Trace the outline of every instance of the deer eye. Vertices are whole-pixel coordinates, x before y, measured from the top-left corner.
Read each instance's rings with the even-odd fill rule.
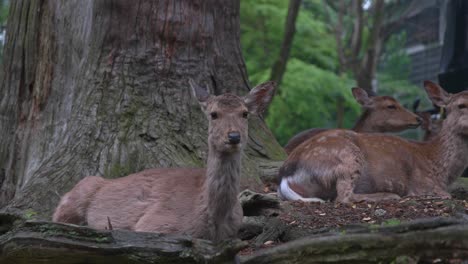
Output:
[[[244,118],[248,118],[249,112],[246,111],[242,113],[242,117]]]
[[[218,118],[218,114],[215,112],[211,112],[210,115],[212,120],[214,120]]]
[[[464,109],[468,107],[464,104],[459,104],[458,107],[460,109]]]
[[[396,108],[396,106],[394,105],[388,105],[387,108],[390,109],[395,110]]]

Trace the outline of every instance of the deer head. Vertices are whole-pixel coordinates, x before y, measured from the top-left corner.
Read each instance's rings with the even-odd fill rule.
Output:
[[[418,97],[413,103],[412,109],[414,113],[421,117],[422,121],[421,128],[425,133],[423,140],[426,141],[432,138],[440,131],[442,123],[442,117],[441,111],[435,108],[434,108],[427,110],[419,111],[418,109],[421,101]]]
[[[464,136],[468,136],[468,91],[461,92],[454,95],[448,93],[438,85],[430,81],[425,81],[424,84],[425,89],[429,97],[434,104],[442,108],[446,108],[446,118],[443,122],[443,126],[445,130],[450,130],[456,134]]]
[[[189,81],[193,94],[197,99],[203,111],[209,120],[208,137],[209,147],[218,152],[225,153],[231,153],[238,152],[246,145],[248,130],[248,118],[250,114],[261,114],[272,100],[275,90],[275,82],[267,82],[259,85],[252,89],[246,96],[242,97],[229,93],[217,96],[211,95],[206,90],[202,88],[191,79]]]
[[[374,131],[397,132],[411,128],[417,128],[421,123],[421,118],[405,108],[397,101],[393,98],[389,96],[383,96],[369,97],[366,91],[361,88],[356,87],[352,89],[353,95],[358,103],[364,108],[367,122],[372,125]]]

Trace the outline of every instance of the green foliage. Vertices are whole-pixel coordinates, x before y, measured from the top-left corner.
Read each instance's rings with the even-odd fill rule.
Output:
[[[331,72],[319,68],[315,66],[296,59],[291,59],[288,64],[288,67],[285,75],[281,93],[277,95],[270,106],[268,115],[266,121],[280,143],[284,145],[293,135],[303,130],[314,127],[322,127],[331,128],[336,127],[336,122],[337,118],[336,113],[336,97],[342,97],[344,102],[344,113],[345,127],[351,127],[359,113],[359,107],[352,96],[351,89],[352,81],[346,78],[339,77]],[[268,78],[268,73],[266,72],[261,76],[255,76],[255,79],[262,81]]]
[[[380,72],[391,77],[395,79],[404,80],[408,79],[411,65],[410,57],[405,53],[404,48],[406,41],[406,32],[401,33],[392,35],[386,43],[385,46],[385,51],[381,58],[381,63],[383,66]]]
[[[288,8],[288,1],[278,0],[261,0],[257,1],[249,0],[241,0],[241,39],[243,54],[245,58],[248,71],[251,75],[270,69],[279,53],[283,36],[284,26]],[[308,63],[317,65],[322,68],[330,70],[335,70],[337,65],[334,36],[328,32],[326,23],[322,20],[316,19],[321,14],[316,14],[314,10],[320,10],[320,0],[309,0],[306,8],[302,7],[299,13],[296,23],[296,32],[291,52],[291,58],[296,58]]]
[[[24,218],[27,220],[35,220],[38,215],[38,213],[31,209],[27,209],[24,213]]]
[[[3,29],[6,25],[7,17],[8,19],[9,6],[9,2],[4,0],[0,0],[0,31],[3,31]],[[3,58],[3,43],[0,42],[0,63],[2,62]]]
[[[2,2],[4,3],[0,4],[0,23],[3,27],[4,26],[7,20],[9,10],[9,6],[8,2]]]
[[[336,127],[336,97],[343,97],[345,109],[350,111],[345,111],[345,125],[349,127],[356,117],[358,112],[358,107],[351,95],[350,90],[353,82],[346,78],[337,76],[334,72],[338,66],[335,40],[324,19],[325,13],[322,0],[305,0],[300,10],[296,23],[296,31],[290,56],[281,87],[281,92],[276,97],[269,109],[267,122],[281,144],[286,143],[289,138],[302,130],[314,127]],[[272,66],[279,53],[283,36],[284,25],[288,9],[288,1],[278,0],[261,0],[257,1],[241,0],[241,44],[248,72],[252,83],[258,83],[268,80]]]
[[[266,121],[281,144],[285,144],[289,138],[303,130],[315,127],[333,128],[337,126],[337,103],[339,98],[343,99],[344,115],[344,127],[350,128],[357,118],[360,110],[349,89],[355,85],[355,81],[345,76],[340,76],[336,74],[338,66],[335,37],[330,24],[336,23],[337,17],[336,11],[322,0],[303,0],[296,24],[296,31],[290,56],[279,92],[270,107]],[[278,0],[241,0],[241,39],[242,49],[251,83],[255,84],[268,80],[272,66],[279,53],[283,36],[284,25],[288,9],[288,1]],[[422,98],[421,109],[429,108],[430,104],[422,88],[411,84],[407,81],[410,70],[410,58],[404,51],[404,45],[406,41],[406,33],[392,35],[385,44],[382,65],[379,69],[377,76],[378,86],[378,94],[392,96],[399,100],[405,107],[410,107],[417,98]],[[344,16],[344,22],[345,32],[351,32],[354,17]],[[362,50],[366,49],[370,29],[366,25],[363,32]],[[417,138],[423,133],[414,130],[400,135]],[[351,36],[345,36],[346,40]]]

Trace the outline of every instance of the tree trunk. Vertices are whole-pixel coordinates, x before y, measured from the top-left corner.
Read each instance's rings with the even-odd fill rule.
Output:
[[[290,0],[287,18],[285,24],[284,35],[282,44],[279,56],[272,68],[271,75],[270,79],[276,82],[279,86],[282,80],[284,74],[286,70],[287,63],[292,45],[294,37],[295,31],[295,25],[301,3],[301,0]]]
[[[11,4],[4,64],[4,77],[0,90],[2,97],[0,103],[0,205],[10,208],[31,209],[48,217],[62,195],[86,175],[101,175],[108,178],[120,177],[150,167],[189,166],[204,167],[207,149],[207,122],[189,91],[187,80],[190,76],[216,94],[231,92],[242,95],[248,92],[249,85],[239,41],[239,1],[193,0],[168,1],[86,0],[55,1],[15,0]],[[271,169],[270,163],[284,158],[284,152],[262,120],[254,116],[250,123],[250,140],[243,159],[243,186],[259,187],[263,167]]]
[[[384,6],[385,4],[383,0],[375,0],[373,3],[373,18],[373,23],[370,29],[370,34],[365,55],[359,66],[354,68],[355,72],[355,76],[358,86],[364,89],[370,95],[375,95],[375,88],[372,83],[376,75],[378,61],[380,54],[382,42],[382,38],[381,33],[383,24]]]
[[[372,19],[367,19],[373,22],[369,26],[369,36],[366,45],[366,50],[362,51],[362,43],[365,24],[363,0],[355,0],[351,2],[351,7],[347,7],[344,0],[338,2],[337,11],[337,21],[334,30],[337,47],[337,51],[339,62],[339,74],[347,70],[351,70],[359,87],[365,89],[368,94],[372,96],[376,94],[373,85],[373,81],[376,75],[378,60],[380,55],[382,43],[382,32],[385,1],[381,0],[372,1]],[[347,15],[353,18],[353,29],[349,40],[345,37],[347,28],[344,24],[345,16],[346,12],[351,12]],[[361,60],[361,53],[364,53],[364,57]],[[330,21],[332,16],[328,14]]]

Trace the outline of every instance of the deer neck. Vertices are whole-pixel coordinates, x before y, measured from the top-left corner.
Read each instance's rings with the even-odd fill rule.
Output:
[[[467,166],[468,162],[468,139],[465,137],[454,133],[454,131],[449,128],[449,124],[445,124],[446,128],[442,128],[440,133],[427,143],[427,153],[430,153],[433,166],[434,173],[428,173],[434,177],[439,178],[438,180],[444,183],[448,186],[456,180],[460,176]]]
[[[371,112],[370,114],[370,110],[364,110],[364,111],[356,122],[352,130],[358,132],[376,132],[376,129],[370,124],[369,119]]]
[[[207,163],[206,178],[200,200],[201,204],[199,214],[199,220],[203,221],[200,224],[206,228],[202,237],[216,241],[227,238],[224,236],[228,234],[235,224],[236,207],[239,208],[239,202],[237,197],[239,192],[240,184],[241,152],[233,153],[218,153],[210,147]]]
[[[223,218],[232,211],[233,205],[238,201],[237,196],[239,192],[240,178],[240,172],[241,164],[240,153],[228,154],[214,154],[210,153],[208,159],[207,176],[205,189],[207,196],[207,203],[212,212],[214,217],[217,219]]]

